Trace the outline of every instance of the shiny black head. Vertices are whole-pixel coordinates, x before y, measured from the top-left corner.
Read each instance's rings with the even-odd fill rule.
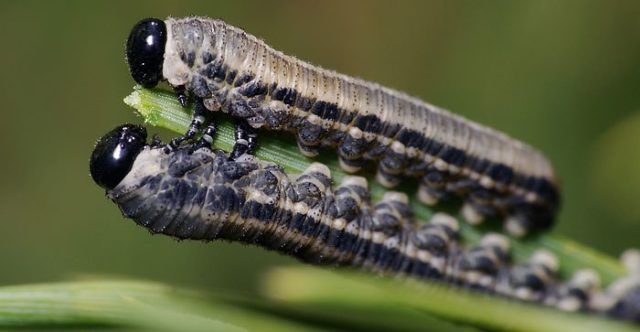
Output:
[[[126,55],[131,74],[134,80],[145,87],[150,88],[156,86],[159,81],[162,77],[162,67],[167,36],[166,26],[164,22],[158,19],[150,18],[142,20],[135,25],[131,31],[127,41]]]
[[[125,176],[129,173],[136,158],[146,144],[147,133],[144,127],[130,124],[125,124],[117,127],[102,137],[97,143],[91,156],[90,163],[90,173],[93,179],[97,184],[106,189],[112,189],[120,183]]]

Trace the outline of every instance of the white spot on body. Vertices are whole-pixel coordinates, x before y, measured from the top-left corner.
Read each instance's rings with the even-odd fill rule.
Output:
[[[559,262],[557,257],[551,252],[547,250],[542,249],[538,249],[533,253],[531,260],[532,263],[541,265],[546,267],[553,272],[557,272],[559,269]]]
[[[432,255],[429,251],[425,250],[418,250],[416,256],[420,261],[426,263],[430,263],[431,260],[433,256]]]
[[[437,158],[433,164],[436,169],[440,171],[446,171],[448,167],[448,165],[444,160]]]
[[[459,230],[459,224],[457,220],[452,216],[446,213],[442,212],[437,212],[431,217],[430,222],[431,223],[435,225],[441,225],[447,227],[456,232]]]
[[[364,177],[358,176],[345,176],[342,182],[342,186],[347,187],[347,186],[360,187],[365,189],[363,190],[368,190],[368,185],[367,181]]]
[[[399,154],[404,155],[406,151],[404,144],[403,144],[398,141],[394,141],[391,145],[391,150],[396,153]]]
[[[361,139],[363,136],[363,131],[356,127],[351,127],[348,132],[350,136],[351,136],[355,139]]]
[[[309,208],[307,204],[303,202],[299,202],[294,204],[294,212],[297,214],[303,214],[301,215],[307,214],[307,213],[309,210]]]
[[[345,228],[346,224],[346,220],[342,218],[337,218],[339,219],[335,219],[331,225],[332,228],[336,230],[342,230]]]
[[[510,251],[510,242],[508,238],[503,235],[495,233],[487,233],[481,240],[481,245],[491,247],[491,246],[496,247],[500,249],[506,253]]]
[[[379,244],[382,244],[385,240],[387,238],[385,234],[382,232],[373,232],[372,235],[372,242]]]
[[[427,205],[432,206],[436,204],[437,204],[438,200],[437,198],[429,193],[427,188],[423,185],[421,185],[419,190],[418,193],[418,197],[421,202]]]
[[[527,229],[523,227],[522,223],[520,221],[517,217],[510,216],[505,220],[504,225],[505,230],[511,235],[517,237],[522,237],[527,234]]]
[[[461,213],[463,217],[468,223],[472,225],[476,225],[481,224],[484,220],[484,216],[472,205],[468,203],[465,203],[461,209]]]
[[[408,204],[409,200],[407,194],[406,194],[402,192],[390,191],[385,193],[382,200],[385,201],[393,201],[398,202],[404,204]]]

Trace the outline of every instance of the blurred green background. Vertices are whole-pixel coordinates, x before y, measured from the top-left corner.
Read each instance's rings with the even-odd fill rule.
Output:
[[[203,1],[181,1],[37,2],[0,2],[0,28],[2,32],[0,118],[2,150],[0,198],[0,284],[60,280],[79,273],[146,278],[199,288],[252,289],[256,275],[272,264],[298,264],[295,260],[252,247],[226,243],[179,243],[167,237],[153,236],[124,218],[88,176],[88,157],[97,138],[119,123],[138,120],[122,102],[133,86],[124,59],[124,44],[130,29],[140,18],[197,15],[221,18],[260,37],[278,49],[320,65],[397,88],[485,124],[491,125],[544,151],[555,165],[563,186],[563,207],[555,231],[615,256],[625,248],[639,245],[640,225],[640,87],[640,1],[495,1],[491,2],[463,1],[395,2]]]

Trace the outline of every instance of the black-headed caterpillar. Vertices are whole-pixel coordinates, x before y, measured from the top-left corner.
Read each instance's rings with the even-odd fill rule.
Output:
[[[312,65],[273,49],[261,40],[222,21],[199,17],[180,19],[144,19],[134,27],[127,42],[127,58],[133,79],[146,87],[154,87],[160,80],[167,81],[178,93],[178,98],[185,105],[187,92],[195,99],[196,110],[192,125],[187,134],[172,141],[173,148],[197,134],[210,111],[220,110],[252,126],[295,133],[301,152],[312,157],[322,145],[336,148],[342,167],[349,172],[357,172],[368,159],[377,163],[377,179],[383,186],[394,187],[403,176],[420,178],[420,199],[430,205],[449,195],[462,197],[465,201],[463,213],[469,222],[479,222],[486,217],[495,215],[505,218],[507,231],[521,236],[529,230],[542,230],[550,227],[560,205],[557,181],[549,161],[538,151],[501,133],[389,88]],[[238,146],[241,151],[234,154],[241,154],[246,147]]]
[[[124,215],[154,233],[160,233],[178,238],[208,241],[223,239],[256,245],[292,256],[313,264],[352,267],[386,275],[398,275],[444,282],[484,291],[511,298],[566,310],[604,313],[630,320],[640,320],[640,278],[637,272],[640,261],[640,254],[626,256],[627,266],[635,266],[636,273],[619,280],[604,291],[599,288],[599,276],[590,270],[581,270],[568,280],[560,280],[557,274],[559,267],[555,255],[543,250],[537,252],[525,263],[513,263],[510,258],[510,243],[503,235],[489,233],[476,245],[469,245],[460,241],[458,220],[449,215],[437,212],[428,223],[414,222],[406,194],[390,191],[378,202],[371,202],[365,178],[354,176],[346,178],[334,189],[329,170],[325,165],[313,163],[298,178],[286,174],[280,166],[262,161],[247,153],[234,157],[224,152],[188,143],[167,153],[157,140],[148,145],[145,128],[133,125],[122,125],[109,132],[98,141],[90,160],[90,171],[95,182],[106,189],[107,196],[116,203]]]

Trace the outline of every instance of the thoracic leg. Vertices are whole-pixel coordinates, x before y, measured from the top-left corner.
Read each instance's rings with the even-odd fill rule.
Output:
[[[154,148],[159,147],[162,145],[161,139],[159,138],[158,134],[154,134],[151,141],[150,146]]]
[[[244,120],[240,120],[236,123],[235,134],[235,143],[232,151],[229,158],[232,160],[234,160],[246,153],[252,154],[254,149],[257,144],[257,134],[255,129],[250,126]]]
[[[215,123],[214,121],[210,121],[208,125],[203,132],[202,136],[195,144],[192,151],[194,151],[204,147],[209,148],[211,148],[212,143],[216,133],[216,128]]]
[[[181,86],[174,87],[174,91],[176,95],[176,97],[178,101],[181,105],[182,107],[186,107],[188,102],[188,98],[187,96],[185,87],[181,85]]]
[[[201,98],[195,99],[195,108],[193,118],[189,127],[186,133],[182,136],[177,137],[171,140],[167,147],[168,150],[172,150],[178,147],[182,142],[193,139],[200,130],[202,126],[206,120],[206,116],[209,111],[205,107]]]

